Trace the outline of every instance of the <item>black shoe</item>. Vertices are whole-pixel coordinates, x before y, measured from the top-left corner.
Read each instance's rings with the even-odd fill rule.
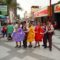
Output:
[[[32,48],[32,45],[31,46]]]
[[[18,48],[18,45],[16,45],[15,48]]]
[[[36,48],[38,46],[33,47]]]
[[[44,46],[44,48],[47,48],[47,46]]]
[[[46,47],[49,48],[49,46]]]
[[[36,47],[40,47],[40,45],[39,45]]]
[[[28,48],[26,47],[28,46],[24,47],[24,48]]]
[[[41,45],[44,47],[46,45]]]
[[[27,46],[30,47],[30,46],[31,45]]]
[[[21,46],[18,46],[18,48],[21,48]]]
[[[32,48],[32,45],[30,45],[27,47]]]
[[[23,45],[24,48],[27,48],[27,45]]]
[[[51,47],[49,50],[52,51]]]

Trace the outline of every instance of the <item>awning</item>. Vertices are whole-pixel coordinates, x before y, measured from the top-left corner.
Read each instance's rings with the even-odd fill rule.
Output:
[[[1,15],[0,14],[0,19],[5,19],[6,17],[7,16]]]

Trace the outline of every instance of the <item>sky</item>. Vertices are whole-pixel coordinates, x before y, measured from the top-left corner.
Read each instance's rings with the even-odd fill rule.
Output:
[[[29,13],[31,10],[31,6],[37,6],[44,7],[49,5],[49,1],[51,0],[17,0],[17,3],[19,3],[23,10],[24,11],[17,10],[17,14],[19,14],[22,19],[24,16],[24,12],[27,11]],[[52,0],[52,4],[57,3],[59,1],[60,1],[60,0],[56,0]]]

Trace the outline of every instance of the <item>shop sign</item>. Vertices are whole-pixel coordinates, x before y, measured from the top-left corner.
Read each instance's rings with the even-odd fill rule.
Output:
[[[56,13],[60,12],[60,4],[58,4],[54,6],[54,12]]]
[[[34,17],[39,17],[48,16],[48,8],[43,8],[45,9],[41,9],[40,11],[34,13]]]

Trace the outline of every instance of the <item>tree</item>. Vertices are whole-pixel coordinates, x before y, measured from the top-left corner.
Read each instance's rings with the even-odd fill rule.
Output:
[[[17,10],[17,8],[21,10],[22,10],[22,8],[18,6],[20,5],[18,4],[17,3],[12,1],[13,0],[6,0],[6,3],[9,8],[16,8]]]
[[[0,3],[5,3],[8,7],[8,13],[9,15],[9,10],[12,9],[16,10],[17,9],[22,10],[22,9],[18,3],[15,2],[17,1],[9,0],[0,0]]]

